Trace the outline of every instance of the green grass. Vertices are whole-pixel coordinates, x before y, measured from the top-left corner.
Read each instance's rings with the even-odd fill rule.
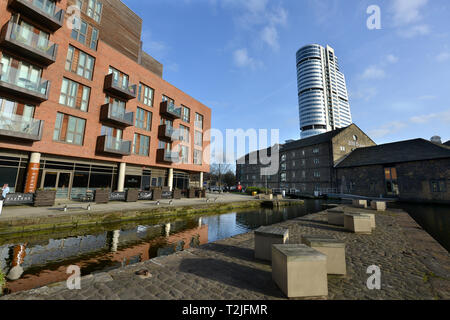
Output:
[[[2,270],[0,268],[0,297],[3,293],[3,287],[5,286],[6,282],[6,277]]]

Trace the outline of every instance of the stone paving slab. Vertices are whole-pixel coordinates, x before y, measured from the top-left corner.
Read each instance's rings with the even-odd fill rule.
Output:
[[[271,266],[268,262],[254,260],[254,233],[252,232],[160,258],[97,275],[82,278],[81,290],[67,290],[65,283],[10,295],[1,298],[7,300],[35,299],[44,300],[61,300],[65,299],[84,300],[88,299],[129,300],[179,299],[188,300],[269,300],[286,299],[282,293],[272,281]],[[358,235],[347,232],[341,227],[331,226],[326,223],[326,211],[277,224],[277,226],[289,228],[290,236],[290,243],[301,243],[301,234],[331,236],[346,243],[347,277],[328,276],[329,293],[328,300],[365,300],[382,299],[401,300],[410,299],[417,300],[450,299],[450,255],[404,212],[397,210],[377,214],[377,228],[372,235]],[[367,268],[374,264],[381,268],[381,290],[369,290],[366,285],[368,277]],[[135,275],[135,271],[147,268],[153,277],[144,280]]]

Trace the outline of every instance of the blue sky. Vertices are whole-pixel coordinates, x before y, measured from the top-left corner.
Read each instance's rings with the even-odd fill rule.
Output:
[[[347,82],[353,121],[379,144],[416,138],[430,139],[434,135],[440,135],[444,141],[450,140],[450,2],[446,0],[257,0],[123,0],[127,5],[143,19],[143,38],[145,50],[164,64],[164,78],[171,83],[213,109],[212,127],[222,130],[237,128],[247,129],[252,128],[280,129],[280,141],[300,138],[296,77],[295,54],[300,47],[311,43],[328,44],[334,48]],[[381,30],[368,30],[366,22],[369,16],[366,11],[370,5],[378,5],[381,10]]]

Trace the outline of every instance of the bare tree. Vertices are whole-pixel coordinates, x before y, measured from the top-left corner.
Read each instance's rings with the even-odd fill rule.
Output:
[[[223,186],[222,185],[223,176],[227,173],[230,172],[232,172],[232,166],[229,164],[224,164],[218,163],[220,164],[211,164],[210,169],[211,178],[215,178],[219,187]]]

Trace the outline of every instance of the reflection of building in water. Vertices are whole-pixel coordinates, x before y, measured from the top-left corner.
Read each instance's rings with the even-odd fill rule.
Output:
[[[68,276],[66,272],[67,267],[72,264],[80,266],[83,276],[96,271],[123,266],[151,259],[159,255],[164,255],[208,243],[208,226],[204,225],[199,228],[197,219],[189,222],[175,222],[171,224],[172,233],[169,237],[165,237],[165,225],[157,225],[143,228],[142,226],[126,231],[117,230],[94,236],[93,235],[69,238],[60,240],[49,240],[46,245],[23,246],[5,245],[0,247],[0,266],[5,273],[11,272],[13,267],[20,266],[25,272],[14,278],[19,280],[8,282],[6,287],[13,292],[21,291],[44,286],[48,284],[67,280]],[[26,274],[29,269],[40,270],[31,274]],[[66,260],[73,260],[69,263],[65,263]],[[13,248],[15,254],[10,254]],[[186,229],[188,225],[193,227]],[[21,246],[22,250],[16,249]]]

